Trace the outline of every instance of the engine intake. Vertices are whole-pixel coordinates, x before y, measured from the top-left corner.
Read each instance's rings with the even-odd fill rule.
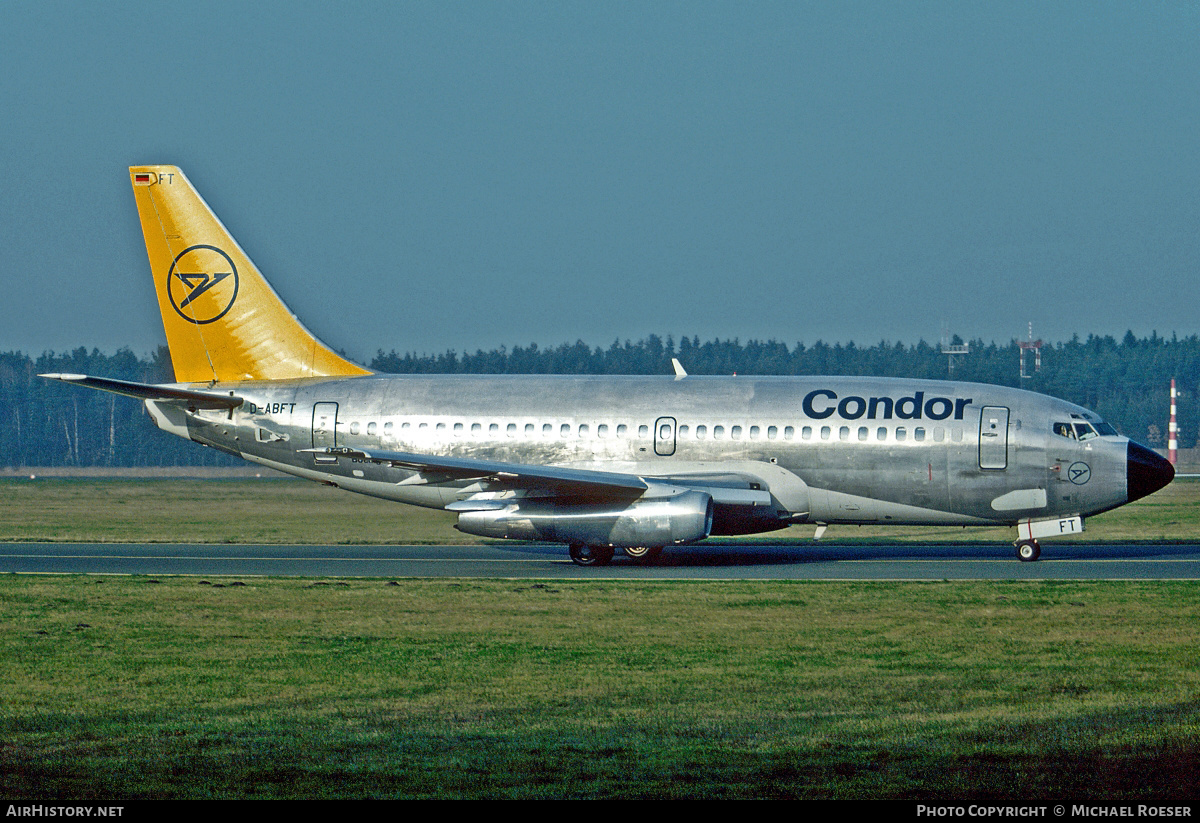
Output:
[[[528,502],[515,503],[502,509],[462,512],[455,528],[465,533],[488,537],[563,542],[573,544],[600,545],[619,548],[636,547],[653,547],[694,542],[710,536],[713,520],[713,502],[710,495],[695,490],[664,498],[640,499],[620,508],[607,504],[582,504],[570,505]]]

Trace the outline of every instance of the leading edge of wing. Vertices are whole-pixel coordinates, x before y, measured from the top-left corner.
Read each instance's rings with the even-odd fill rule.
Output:
[[[519,487],[539,486],[562,493],[573,493],[594,496],[598,493],[620,494],[624,496],[637,497],[651,487],[642,477],[629,474],[563,467],[523,464],[402,452],[368,451],[346,447],[331,447],[300,450],[304,452],[347,457],[422,472],[427,472],[455,479],[484,479],[504,485]]]

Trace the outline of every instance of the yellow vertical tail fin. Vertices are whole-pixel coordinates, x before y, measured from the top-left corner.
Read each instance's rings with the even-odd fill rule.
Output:
[[[174,370],[178,382],[265,380],[331,376],[359,376],[371,373],[336,354],[311,334],[292,314],[177,166],[131,166],[130,174]]]

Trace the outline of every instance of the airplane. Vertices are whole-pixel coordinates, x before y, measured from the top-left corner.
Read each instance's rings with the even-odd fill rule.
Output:
[[[579,566],[603,566],[620,550],[631,559],[649,563],[666,547],[697,543],[711,536],[770,532],[796,524],[814,524],[817,539],[832,524],[1014,526],[1019,560],[1038,560],[1042,540],[1083,531],[1085,519],[1151,494],[1174,479],[1172,464],[1081,406],[1029,391],[977,383],[900,378],[692,376],[675,360],[673,376],[390,375],[373,373],[334,352],[301,325],[177,166],[147,165],[129,169],[176,382],[158,385],[71,374],[41,376],[141,399],[159,429],[272,469],[365,495],[455,512],[459,531],[477,536],[563,543]]]

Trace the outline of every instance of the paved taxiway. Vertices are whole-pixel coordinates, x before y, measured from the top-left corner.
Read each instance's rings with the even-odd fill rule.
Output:
[[[1019,563],[1008,545],[784,545],[712,543],[666,550],[656,565],[641,565],[618,557],[609,567],[581,569],[570,562],[563,547],[554,545],[402,546],[289,546],[265,545],[0,543],[0,573],[135,574],[143,575],[361,577],[401,578],[408,577],[697,579],[900,580],[990,579],[1001,580],[1060,579],[1200,579],[1200,545],[1120,545],[1044,544],[1041,562]]]

